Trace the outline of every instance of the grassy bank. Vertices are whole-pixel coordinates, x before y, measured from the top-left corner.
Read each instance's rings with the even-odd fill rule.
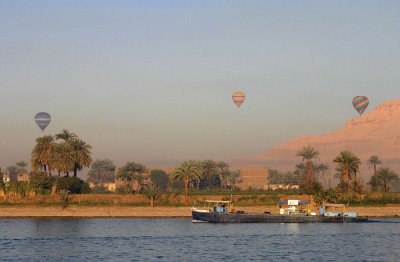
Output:
[[[74,206],[149,206],[149,199],[144,195],[138,194],[70,194],[66,201],[61,195],[43,195],[19,197],[20,196],[6,196],[0,197],[0,206],[26,206],[30,205],[37,206],[64,206],[62,205]],[[298,199],[309,202],[312,198],[308,195],[285,194],[280,192],[266,192],[240,192],[240,194],[197,194],[190,195],[190,205],[198,206],[202,206],[205,200],[233,200],[235,205],[244,206],[270,206],[274,205],[279,201],[291,199]],[[350,206],[382,206],[390,204],[400,204],[400,193],[394,193],[384,194],[380,193],[358,194],[346,193],[348,194],[341,194],[337,202],[347,204]],[[155,205],[159,206],[174,207],[178,207],[185,206],[185,198],[183,194],[171,193],[167,194],[163,194],[155,201]]]

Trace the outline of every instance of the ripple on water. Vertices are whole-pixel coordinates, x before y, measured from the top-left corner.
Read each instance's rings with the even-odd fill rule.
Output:
[[[380,220],[376,223],[360,224],[206,224],[192,224],[189,219],[61,219],[0,219],[0,248],[1,260],[16,261],[154,261],[241,261],[245,260],[264,261],[396,261],[400,255],[400,219]]]

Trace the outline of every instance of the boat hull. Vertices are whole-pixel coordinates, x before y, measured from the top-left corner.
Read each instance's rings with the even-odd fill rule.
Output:
[[[212,223],[338,223],[361,222],[368,222],[368,217],[355,217],[337,216],[333,217],[323,216],[290,215],[278,215],[259,213],[229,213],[207,212],[192,211],[192,217],[194,221],[202,221]]]

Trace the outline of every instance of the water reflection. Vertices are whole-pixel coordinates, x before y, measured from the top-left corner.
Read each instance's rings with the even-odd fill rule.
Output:
[[[285,224],[287,228],[289,233],[294,234],[298,234],[299,232],[299,224],[295,223],[291,223],[293,224]]]
[[[47,218],[44,219],[29,219],[25,222],[27,222],[27,227],[32,229],[31,234],[32,236],[51,237],[61,237],[67,234],[70,235],[81,235],[87,233],[85,229],[86,229],[87,220],[70,218],[65,219]]]

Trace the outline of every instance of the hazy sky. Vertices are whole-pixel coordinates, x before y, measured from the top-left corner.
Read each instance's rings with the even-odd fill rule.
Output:
[[[32,119],[37,112],[44,111],[51,113],[52,121],[45,134],[54,134],[65,127],[93,146],[93,158],[109,158],[119,165],[129,161],[138,161],[150,166],[171,166],[185,159],[224,159],[259,155],[274,146],[299,135],[327,133],[339,128],[348,120],[358,116],[350,102],[355,95],[367,95],[371,101],[367,112],[388,99],[399,98],[400,82],[400,1],[202,1],[0,1],[0,167],[4,168],[19,160],[29,161],[34,139],[42,134]],[[230,96],[235,91],[243,91],[247,95],[245,103],[237,110]]]

